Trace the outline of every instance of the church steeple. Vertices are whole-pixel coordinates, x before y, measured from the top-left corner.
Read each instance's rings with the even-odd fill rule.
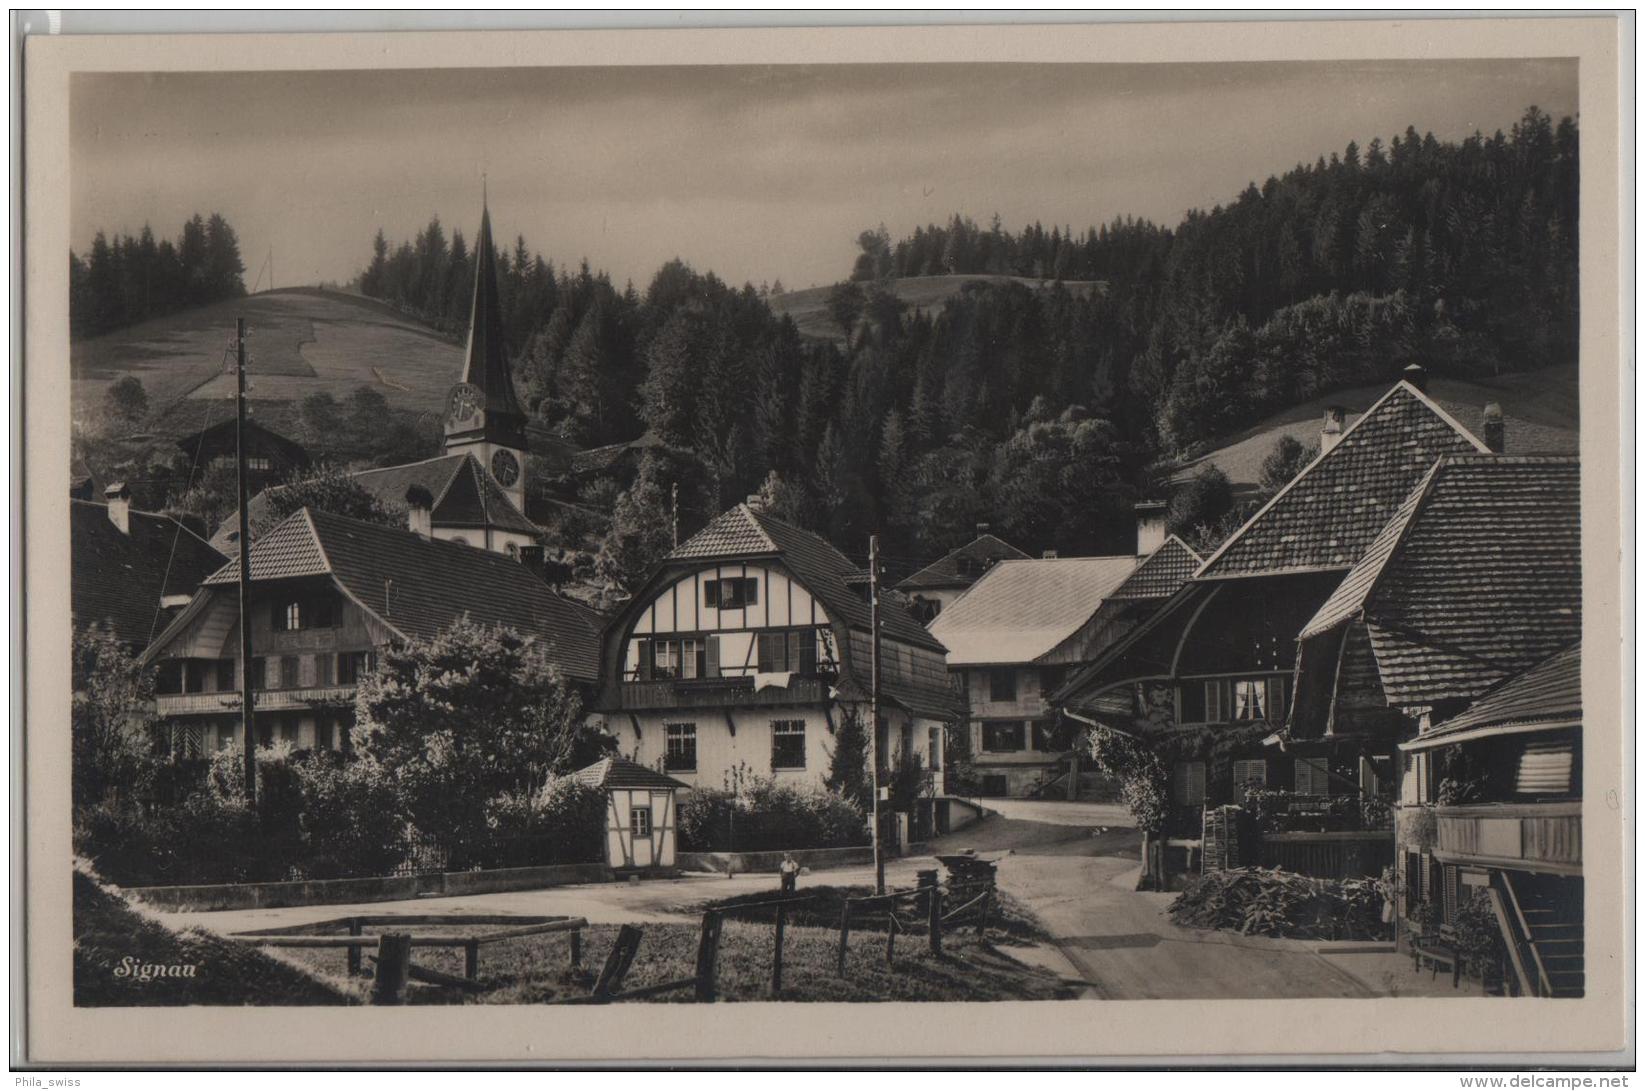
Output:
[[[523,464],[527,446],[525,428],[527,419],[516,396],[506,352],[495,256],[488,208],[483,201],[480,229],[474,248],[475,277],[464,375],[449,393],[445,422],[447,453],[469,452],[482,462],[511,494],[522,492]],[[511,453],[506,457],[498,457],[503,450]]]

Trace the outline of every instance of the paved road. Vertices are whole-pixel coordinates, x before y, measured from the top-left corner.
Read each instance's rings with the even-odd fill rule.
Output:
[[[1093,808],[1101,805],[989,800],[988,806],[1013,815],[1034,814],[1034,822],[1001,813],[943,840],[938,849],[969,846],[989,855],[1009,851],[1000,861],[1000,886],[1032,909],[1099,998],[1142,999],[1365,997],[1378,993],[1316,952],[1310,943],[1187,930],[1171,924],[1164,911],[1174,895],[1138,892],[1134,888],[1139,867],[1139,836],[1134,830],[1112,827],[1101,833],[1088,820],[1092,811],[1043,815],[1038,808]]]

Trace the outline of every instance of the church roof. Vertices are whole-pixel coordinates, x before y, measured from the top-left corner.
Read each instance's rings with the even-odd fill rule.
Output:
[[[523,429],[525,415],[516,397],[507,356],[497,277],[494,247],[488,209],[483,209],[479,234],[474,247],[476,270],[463,381],[482,390],[488,432],[496,425],[512,426],[515,431]]]

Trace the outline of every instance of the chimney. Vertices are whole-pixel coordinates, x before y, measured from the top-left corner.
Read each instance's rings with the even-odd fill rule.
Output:
[[[104,491],[109,519],[122,534],[130,535],[130,490],[124,482],[116,482],[108,486]]]
[[[1427,389],[1427,373],[1423,365],[1412,363],[1402,370],[1402,378],[1418,391],[1426,393]]]
[[[1164,544],[1166,537],[1166,515],[1168,505],[1162,501],[1144,501],[1133,505],[1137,520],[1137,556],[1143,557],[1151,554]]]
[[[1498,403],[1493,402],[1485,405],[1482,420],[1482,439],[1491,452],[1501,455],[1505,450],[1505,427],[1502,409]]]
[[[1344,428],[1346,412],[1344,407],[1332,405],[1324,408],[1319,445],[1321,454],[1328,452],[1340,441]]]
[[[989,534],[991,529],[991,524],[986,522],[980,522],[976,524],[976,534],[979,538]]]
[[[1058,559],[1058,550],[1045,550],[1042,554],[1042,559],[1047,560],[1051,560]]]
[[[432,511],[433,497],[426,487],[414,484],[407,489],[404,498],[408,508],[408,527],[412,532],[425,539],[430,539],[432,532]]]

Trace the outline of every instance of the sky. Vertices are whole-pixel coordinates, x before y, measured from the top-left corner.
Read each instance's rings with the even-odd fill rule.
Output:
[[[145,222],[172,239],[192,213],[221,212],[240,234],[248,287],[268,287],[267,256],[279,286],[350,280],[365,265],[378,227],[395,241],[411,238],[434,215],[472,240],[478,225],[483,175],[498,239],[519,235],[558,267],[588,263],[643,288],[661,264],[676,257],[735,284],[777,281],[792,289],[835,282],[849,274],[860,231],[884,223],[895,238],[959,212],[985,224],[996,212],[1012,231],[1031,221],[1083,228],[1127,214],[1174,225],[1192,208],[1207,209],[1300,162],[1414,127],[1444,140],[1507,128],[1533,103],[1556,118],[1577,113],[1577,62],[1546,60],[1110,65],[968,64],[470,69],[247,73],[79,74],[71,87],[71,241],[82,251],[98,230],[136,234]]]

